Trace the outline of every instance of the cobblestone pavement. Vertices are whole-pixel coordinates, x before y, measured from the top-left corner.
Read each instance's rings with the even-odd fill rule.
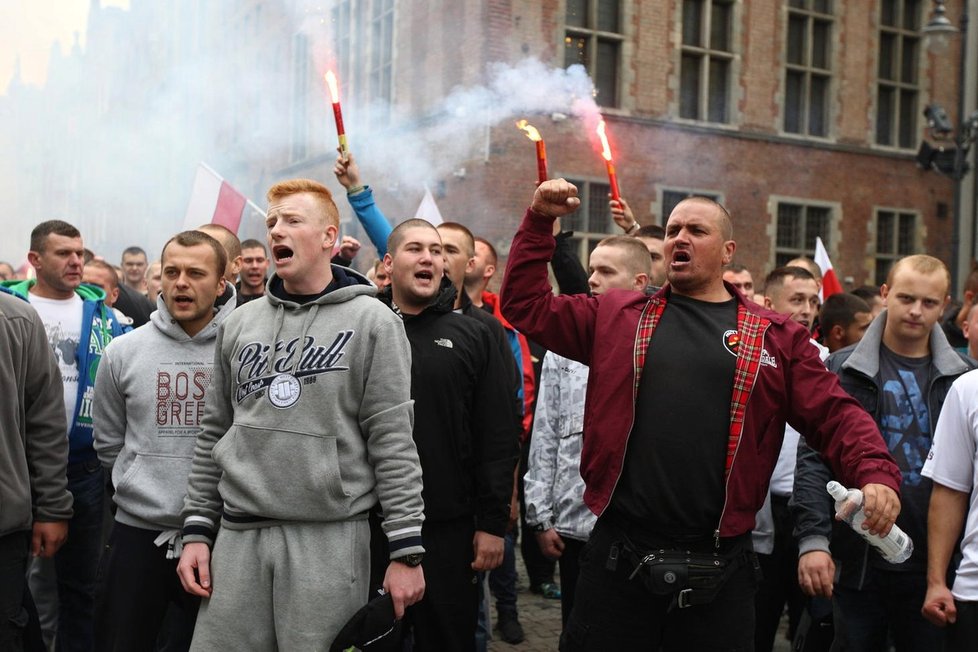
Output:
[[[546,599],[529,591],[526,573],[521,559],[518,554],[517,569],[519,578],[517,603],[519,612],[519,618],[524,630],[526,638],[523,643],[515,645],[505,643],[498,639],[498,632],[492,632],[495,639],[489,645],[490,652],[553,652],[557,650],[561,626],[560,600]],[[783,635],[787,624],[783,622],[772,652],[790,652],[790,644]],[[495,610],[493,605],[491,614],[495,619]]]

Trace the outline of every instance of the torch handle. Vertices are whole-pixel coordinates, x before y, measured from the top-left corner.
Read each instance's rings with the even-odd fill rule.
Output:
[[[613,161],[607,159],[606,164],[612,196],[612,199],[616,201],[620,201],[620,192],[618,184],[616,172]]]
[[[547,165],[547,161],[545,144],[543,140],[540,140],[535,142],[536,146],[538,177],[538,183],[541,184],[549,179]]]
[[[340,147],[344,155],[347,153],[348,149],[340,102],[334,102],[332,104],[338,139]]]

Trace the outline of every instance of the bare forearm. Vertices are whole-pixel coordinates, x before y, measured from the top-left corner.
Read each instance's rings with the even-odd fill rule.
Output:
[[[947,570],[957,540],[963,528],[968,508],[969,495],[952,489],[934,482],[932,491],[928,516],[928,555],[927,578],[928,584],[945,584]]]

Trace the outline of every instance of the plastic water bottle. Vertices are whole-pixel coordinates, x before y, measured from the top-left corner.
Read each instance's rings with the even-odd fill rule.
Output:
[[[864,497],[862,491],[858,489],[848,489],[838,482],[832,481],[827,484],[827,491],[835,501],[836,515],[847,523],[870,544],[878,550],[885,560],[891,563],[901,563],[909,559],[913,551],[913,542],[909,536],[894,524],[887,536],[883,537],[877,534],[873,534],[861,527],[866,519],[863,507],[864,503]]]

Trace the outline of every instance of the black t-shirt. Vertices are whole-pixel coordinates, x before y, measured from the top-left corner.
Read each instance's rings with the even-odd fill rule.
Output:
[[[878,555],[871,555],[872,565],[901,570],[924,570],[926,566],[927,517],[932,484],[930,479],[921,475],[921,470],[932,444],[931,419],[929,413],[928,396],[932,365],[932,357],[910,358],[896,354],[881,343],[880,348],[880,378],[882,388],[879,423],[881,433],[902,474],[900,491],[902,507],[896,523],[915,541],[915,548],[910,560],[900,565],[891,565]]]
[[[611,501],[612,514],[628,522],[632,532],[648,534],[650,538],[663,537],[683,538],[712,536],[718,524],[724,500],[724,468],[729,435],[730,407],[736,359],[737,327],[737,300],[712,303],[672,294],[651,339],[638,391],[634,425],[629,438],[622,474]]]

